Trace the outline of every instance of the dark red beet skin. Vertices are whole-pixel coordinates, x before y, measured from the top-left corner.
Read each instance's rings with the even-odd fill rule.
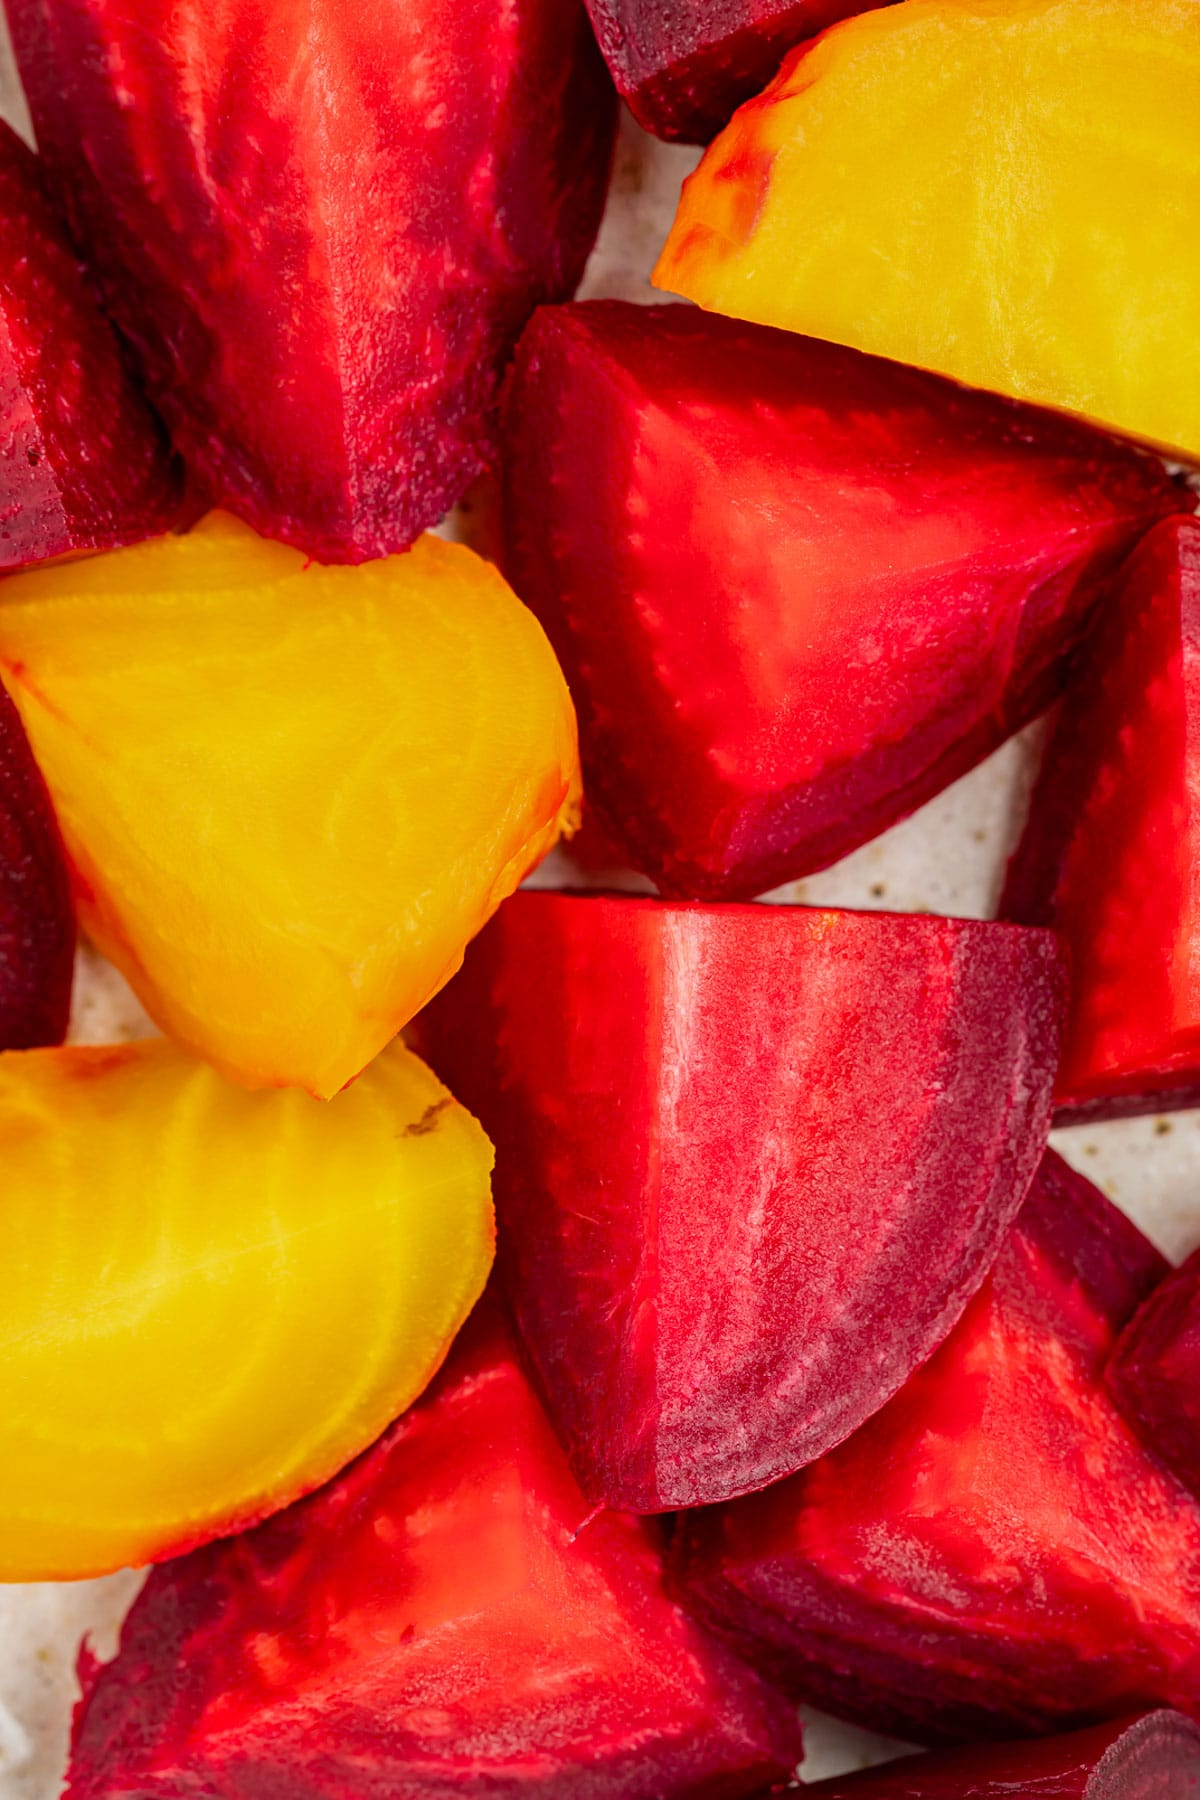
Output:
[[[39,139],[115,318],[136,349],[149,388],[200,483],[263,532],[295,543],[323,561],[356,561],[401,548],[448,509],[491,453],[498,374],[534,304],[573,292],[600,222],[610,162],[616,102],[580,0],[515,0],[499,10],[488,0],[245,0],[183,8],[173,0],[4,0]]]
[[[982,1281],[1033,1176],[1047,1133],[1063,986],[1054,939],[975,922],[790,908],[672,904],[635,898],[525,891],[512,898],[469,952],[464,971],[418,1021],[419,1046],[494,1138],[501,1261],[529,1354],[575,1472],[593,1502],[650,1513],[761,1488],[824,1452],[880,1407],[942,1340]]]
[[[65,857],[51,803],[16,710],[4,689],[0,686],[0,1051],[59,1044],[66,1033],[70,1006],[75,942],[74,914]]]
[[[1058,1158],[1048,1156],[985,1287],[946,1343],[889,1405],[848,1442],[803,1473],[752,1498],[684,1517],[677,1542],[679,1593],[795,1693],[845,1716],[924,1742],[1048,1733],[1163,1704],[1200,1714],[1200,1506],[1126,1425],[1103,1387],[1102,1372],[1118,1332],[1166,1266],[1134,1226]]]
[[[817,1800],[1022,1800],[1183,1800],[1200,1795],[1200,1728],[1177,1712],[1155,1711],[1134,1719],[1102,1725],[1060,1737],[1015,1744],[973,1746],[970,1750],[910,1758],[857,1776],[818,1783],[806,1790]]]
[[[1200,1250],[1162,1282],[1140,1308],[1119,1339],[1107,1372],[1108,1384],[1120,1407],[1148,1444],[1194,1492],[1200,1493]]]
[[[619,90],[642,126],[664,139],[703,143],[711,140],[742,102],[766,86],[789,48],[845,18],[883,4],[887,0],[587,0],[594,29]]]
[[[1196,797],[1200,780],[1200,522],[1183,518],[1162,523],[1143,542],[1120,575],[1051,734],[1025,832],[1010,868],[1001,910],[1007,917],[1057,927],[1070,946],[1073,990],[1071,1017],[1058,1086],[1060,1120],[1111,1116],[1200,1104],[1200,816]]]
[[[1185,504],[1157,462],[1084,426],[842,348],[677,307],[598,302],[540,311],[519,346],[505,417],[506,573],[552,637],[579,710],[586,787],[608,833],[665,892],[712,899],[745,897],[833,862],[902,817],[979,760],[1057,695],[1100,580],[1154,521]]]
[[[179,475],[161,430],[134,385],[112,331],[87,288],[63,226],[44,189],[37,159],[0,119],[0,572],[67,554],[135,542],[166,529],[179,509]]]
[[[796,1714],[666,1598],[656,1529],[646,1522],[609,1514],[584,1526],[587,1509],[498,1321],[484,1317],[470,1323],[435,1386],[377,1445],[330,1486],[253,1531],[156,1568],[126,1623],[115,1663],[87,1670],[75,1728],[67,1794],[80,1800],[441,1800],[455,1794],[515,1800],[733,1800],[789,1773],[802,1750]]]

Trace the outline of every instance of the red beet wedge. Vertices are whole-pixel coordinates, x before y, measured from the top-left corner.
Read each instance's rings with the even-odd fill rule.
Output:
[[[68,1791],[72,1800],[381,1800],[442,1800],[455,1792],[506,1800],[632,1800],[632,1796],[734,1798],[787,1774],[801,1752],[796,1715],[665,1597],[656,1532],[647,1523],[610,1514],[582,1527],[587,1509],[501,1328],[475,1321],[431,1391],[335,1483],[254,1531],[156,1569],[127,1621],[115,1663],[85,1672],[85,1696],[77,1715]]]
[[[1121,1335],[1107,1370],[1108,1384],[1120,1407],[1144,1439],[1192,1490],[1200,1495],[1200,1250],[1163,1281],[1147,1299]]]
[[[1060,1118],[1103,1117],[1200,1103],[1200,522],[1184,518],[1160,524],[1129,560],[1052,732],[1027,827],[1009,872],[1002,908],[1008,917],[1055,926],[1069,942],[1073,975],[1072,1011],[1058,1087]]]
[[[524,891],[505,904],[454,982],[421,1018],[420,1047],[482,1121],[498,1147],[495,1185],[504,1269],[531,1361],[584,1492],[596,1503],[648,1512],[711,1501],[764,1486],[820,1455],[880,1407],[944,1337],[984,1277],[1035,1171],[1047,1134],[1062,987],[1057,949],[1050,935],[945,919],[765,907],[670,904],[634,898]]]
[[[0,1051],[58,1044],[65,1037],[70,1004],[75,943],[74,914],[64,854],[49,798],[14,705],[0,686]]]
[[[806,1790],[816,1800],[1023,1800],[1194,1800],[1200,1800],[1200,1729],[1182,1714],[1163,1710],[1057,1737],[1016,1744],[973,1746],[971,1750],[905,1758],[882,1769],[817,1784]]]
[[[498,374],[534,304],[572,293],[595,235],[606,188],[616,103],[579,0],[361,0],[232,0],[186,7],[173,0],[5,0],[36,129],[112,312],[136,349],[150,389],[201,484],[264,533],[294,542],[324,561],[356,561],[403,547],[452,504],[491,451]]]
[[[161,430],[134,385],[112,331],[87,288],[63,226],[44,190],[37,159],[0,119],[0,572],[75,552],[133,543],[167,528],[179,507],[178,476]]]
[[[1118,1331],[1162,1273],[1164,1262],[1130,1222],[1056,1157],[1048,1156],[987,1283],[947,1342],[879,1416],[819,1464],[758,1496],[685,1518],[679,1544],[679,1591],[795,1692],[846,1716],[925,1742],[1052,1732],[1164,1704],[1200,1713],[1200,1506],[1127,1427],[1103,1387],[1102,1371]]]
[[[597,302],[539,312],[521,342],[506,417],[508,575],[547,628],[569,677],[579,713],[588,793],[611,837],[667,892],[715,899],[750,895],[834,861],[906,814],[980,759],[1054,697],[1103,576],[1148,526],[1183,503],[1158,463],[1085,427],[839,347],[684,309]]]
[[[882,4],[887,0],[587,0],[595,31],[619,90],[642,125],[660,137],[704,144],[726,123],[737,106],[767,85],[788,48],[819,33],[832,23]]]

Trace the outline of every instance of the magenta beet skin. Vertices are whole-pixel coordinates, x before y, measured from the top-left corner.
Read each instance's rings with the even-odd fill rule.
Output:
[[[65,857],[51,804],[16,710],[4,689],[0,686],[0,1051],[61,1043],[68,1026],[75,943],[74,915]]]
[[[587,0],[593,25],[618,89],[643,127],[665,139],[705,143],[726,123],[737,106],[767,85],[788,48],[821,32],[832,23],[882,4],[887,0]]]
[[[1047,1135],[1062,993],[1061,966],[1052,936],[957,920],[790,908],[672,904],[634,898],[524,891],[508,902],[469,952],[464,971],[420,1019],[419,1046],[494,1138],[502,1265],[530,1358],[575,1471],[592,1502],[644,1512],[694,1505],[759,1488],[819,1456],[877,1410],[943,1339],[984,1277],[1034,1173]]]
[[[1200,1729],[1180,1713],[1162,1710],[1058,1737],[1014,1744],[972,1746],[969,1750],[905,1758],[882,1769],[817,1784],[806,1790],[816,1800],[1023,1800],[1179,1800],[1200,1799]]]
[[[1107,1369],[1108,1385],[1122,1410],[1144,1439],[1192,1490],[1200,1495],[1200,1250],[1163,1280],[1148,1298],[1121,1335]]]
[[[431,1391],[367,1454],[328,1487],[253,1531],[155,1569],[126,1624],[115,1663],[85,1670],[85,1696],[77,1712],[68,1791],[73,1800],[442,1800],[455,1792],[502,1800],[735,1799],[786,1775],[801,1754],[795,1713],[664,1595],[658,1539],[650,1523],[610,1514],[584,1525],[588,1510],[496,1319],[474,1320]]]
[[[1101,1376],[1117,1334],[1164,1269],[1163,1259],[1115,1207],[1056,1157],[1048,1156],[988,1281],[946,1343],[888,1406],[846,1444],[790,1481],[725,1507],[685,1516],[677,1545],[679,1593],[795,1693],[850,1718],[924,1742],[1048,1733],[1165,1704],[1200,1713],[1200,1505],[1141,1443],[1109,1399]]]
[[[326,0],[243,0],[182,8],[175,0],[4,0],[40,143],[115,318],[135,348],[147,383],[200,484],[264,533],[291,541],[323,561],[356,561],[402,548],[452,504],[492,452],[498,375],[532,307],[573,292],[596,233],[609,173],[616,102],[580,0]]]
[[[37,159],[0,120],[0,572],[75,552],[118,546],[161,532],[172,522],[179,508],[179,474],[161,429],[135,387],[112,332],[88,289],[61,222],[44,189]]]
[[[712,899],[745,897],[833,862],[905,815],[979,760],[1056,696],[1102,577],[1152,523],[1185,503],[1156,461],[1083,426],[852,351],[687,309],[597,302],[539,312],[519,348],[505,420],[507,574],[545,626],[565,667],[579,712],[587,790],[609,836],[667,893]]]
[[[1200,1104],[1200,738],[1200,522],[1182,518],[1162,523],[1148,536],[1122,571],[1049,740],[1026,831],[1010,868],[1002,909],[1008,917],[1057,927],[1070,946],[1073,989],[1071,1015],[1058,1086],[1060,1120],[1111,1116]]]

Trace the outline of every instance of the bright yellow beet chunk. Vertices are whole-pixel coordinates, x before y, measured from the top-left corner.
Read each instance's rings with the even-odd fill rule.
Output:
[[[689,181],[654,278],[657,285],[724,313],[837,341],[1032,401],[1064,408],[1186,456],[1200,457],[1200,10],[1194,0],[905,0],[904,4],[856,17],[790,58],[773,85],[739,111]]]
[[[492,1256],[491,1148],[482,1130],[417,1058],[397,1043],[328,1106],[298,1093],[247,1093],[164,1039],[117,1047],[40,1050],[0,1055],[5,1271],[0,1331],[0,1581],[71,1578],[155,1560],[258,1519],[325,1480],[368,1445],[423,1390],[485,1282]]]
[[[467,549],[427,535],[405,554],[355,568],[323,567],[219,514],[191,532],[86,560],[50,565],[7,579],[0,594],[0,674],[18,705],[53,797],[73,867],[84,929],[123,971],[158,1024],[246,1086],[298,1086],[322,1097],[341,1090],[454,972],[471,937],[573,820],[579,794],[575,719],[562,674],[540,626],[491,566]]]

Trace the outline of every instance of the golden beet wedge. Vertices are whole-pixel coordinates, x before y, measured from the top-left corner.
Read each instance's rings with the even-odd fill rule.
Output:
[[[0,1055],[0,1115],[5,1243],[5,1301],[0,1313],[0,1582],[78,1577],[157,1560],[255,1521],[323,1482],[370,1443],[423,1390],[485,1282],[492,1256],[491,1148],[482,1130],[417,1058],[392,1045],[347,1093],[324,1105],[296,1092],[248,1094],[164,1039],[118,1047],[39,1050]]]
[[[774,83],[739,111],[690,179],[653,280],[709,309],[847,344],[1031,401],[1066,409],[1189,458],[1200,458],[1200,9],[1185,0],[909,0],[854,18],[788,59]]]
[[[12,577],[0,593],[0,673],[20,711],[60,819],[85,930],[123,971],[158,1024],[235,1080],[251,1087],[294,1085],[326,1098],[353,1078],[459,966],[465,944],[574,820],[579,795],[575,718],[564,680],[541,628],[492,567],[468,550],[427,535],[409,552],[357,568],[323,567],[217,513],[188,534]]]

